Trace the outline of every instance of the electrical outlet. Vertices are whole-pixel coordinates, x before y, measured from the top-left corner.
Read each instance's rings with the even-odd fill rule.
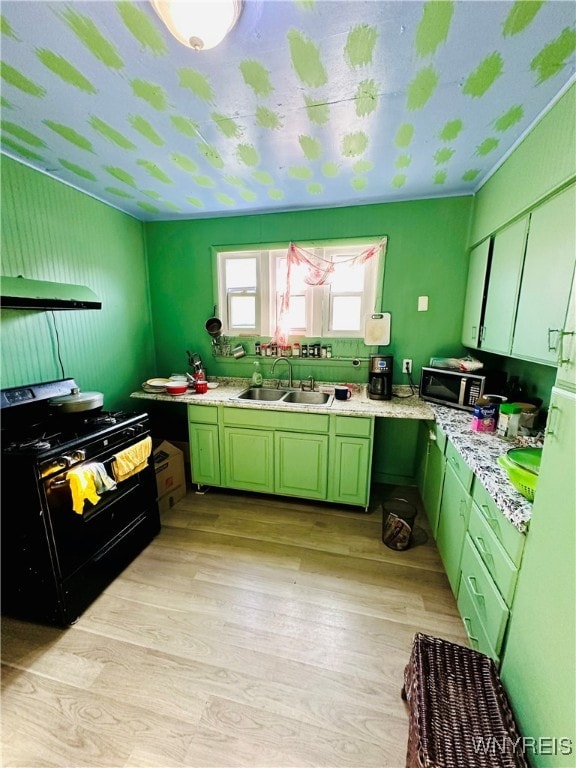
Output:
[[[403,359],[402,366],[402,372],[408,374],[412,373],[412,359]]]

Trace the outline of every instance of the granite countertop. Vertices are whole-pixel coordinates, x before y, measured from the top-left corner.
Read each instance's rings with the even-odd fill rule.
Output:
[[[494,433],[482,433],[471,430],[471,414],[452,408],[430,403],[436,421],[456,448],[466,463],[473,471],[505,517],[521,532],[526,532],[532,513],[532,504],[512,486],[505,471],[497,463],[497,458],[512,448],[522,446],[532,446],[541,447],[542,442],[532,437],[502,438]]]
[[[213,382],[219,385],[204,394],[197,394],[191,390],[183,395],[171,395],[164,393],[150,393],[142,390],[131,393],[131,397],[158,401],[205,405],[233,405],[240,408],[253,408],[300,412],[436,421],[484,486],[504,516],[521,532],[526,532],[532,511],[532,504],[512,486],[505,471],[497,463],[496,459],[513,447],[524,445],[542,445],[533,438],[504,439],[493,433],[479,433],[471,429],[471,413],[423,401],[409,386],[394,386],[392,399],[387,401],[368,399],[365,385],[350,385],[353,393],[348,401],[334,400],[331,406],[312,406],[273,402],[264,404],[260,402],[230,400],[251,384],[249,379],[231,378],[219,378]],[[265,380],[264,385],[272,386],[274,382]]]

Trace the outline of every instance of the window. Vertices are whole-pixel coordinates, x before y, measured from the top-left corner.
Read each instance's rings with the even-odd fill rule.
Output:
[[[374,243],[345,242],[339,245],[302,247],[291,244],[288,248],[217,252],[218,290],[218,305],[225,333],[229,335],[250,334],[274,337],[280,327],[286,334],[310,337],[362,337],[365,317],[375,311],[379,311],[386,238],[370,250]]]

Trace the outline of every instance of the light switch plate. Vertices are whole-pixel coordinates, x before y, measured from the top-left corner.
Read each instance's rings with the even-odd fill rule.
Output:
[[[427,311],[428,309],[428,296],[419,296],[418,299],[418,311]]]

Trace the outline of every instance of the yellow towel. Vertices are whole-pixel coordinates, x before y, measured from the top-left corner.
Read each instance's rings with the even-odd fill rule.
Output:
[[[112,462],[112,468],[116,482],[121,482],[143,470],[147,465],[147,461],[152,449],[152,441],[150,435],[139,442],[120,452],[115,455]]]
[[[101,497],[96,493],[93,471],[89,465],[77,467],[68,471],[66,475],[72,495],[73,509],[77,514],[82,514],[84,506],[85,500],[90,501],[93,505],[97,504]]]

